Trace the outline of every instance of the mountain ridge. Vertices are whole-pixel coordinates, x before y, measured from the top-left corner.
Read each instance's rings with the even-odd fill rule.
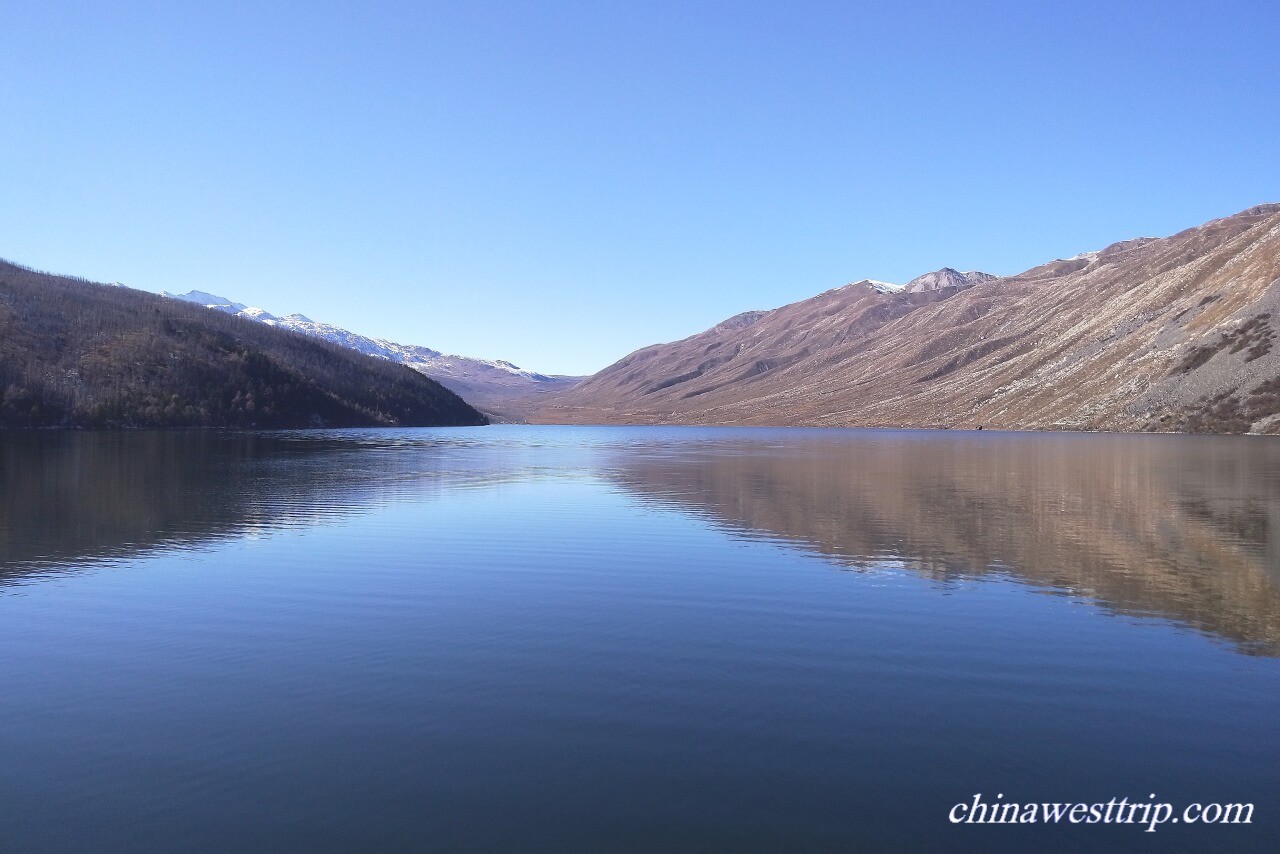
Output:
[[[507,420],[518,420],[517,412],[506,405],[509,400],[532,398],[562,390],[577,382],[580,377],[539,373],[521,368],[506,360],[491,360],[448,354],[425,346],[402,344],[385,339],[367,337],[336,325],[317,321],[298,313],[281,316],[203,291],[193,290],[185,294],[162,292],[162,297],[188,302],[276,327],[319,338],[364,354],[402,364],[433,379],[491,415]]]
[[[1280,362],[1271,347],[1280,310],[1280,204],[1264,204],[1161,238],[1134,238],[1003,278],[945,268],[915,279],[920,288],[889,290],[867,279],[758,314],[745,327],[716,326],[676,342],[642,348],[544,403],[531,417],[539,422],[662,423],[904,427],[991,427],[1025,429],[1183,430],[1198,432],[1280,432]]]
[[[0,260],[0,428],[262,428],[479,425],[488,420],[455,394],[422,374],[321,341],[141,291],[46,273]]]

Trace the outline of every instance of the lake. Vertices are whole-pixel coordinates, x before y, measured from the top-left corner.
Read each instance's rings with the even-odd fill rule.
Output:
[[[830,430],[494,426],[490,428],[239,433],[46,433],[0,435],[0,849],[17,851],[436,850],[649,851],[980,850],[1002,845],[1050,850],[1144,849],[1276,851],[1280,837],[1280,441],[1265,438]],[[983,801],[1084,802],[1255,803],[1253,824],[952,825],[954,805]]]

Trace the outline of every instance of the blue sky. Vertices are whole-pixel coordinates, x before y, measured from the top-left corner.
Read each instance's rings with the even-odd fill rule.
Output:
[[[298,311],[371,335],[558,372],[591,373],[642,345],[684,337],[745,309],[774,307],[865,276],[899,282],[943,265],[1006,274],[1133,236],[1166,234],[1280,196],[1280,10],[1274,3],[568,3],[7,3],[0,7],[0,106],[8,120],[0,139],[0,258],[150,290],[209,290],[280,313]]]

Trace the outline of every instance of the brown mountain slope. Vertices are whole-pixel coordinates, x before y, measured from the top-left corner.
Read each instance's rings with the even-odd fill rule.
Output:
[[[924,274],[907,283],[903,288],[905,292],[914,293],[975,284],[993,280],[997,277],[987,273],[976,271],[959,272],[951,268],[943,268],[940,270]]]
[[[1054,261],[1018,275],[917,292],[895,292],[861,281],[776,310],[743,314],[688,339],[641,349],[543,405],[532,420],[553,422],[995,427],[1017,429],[1185,430],[1209,432],[1280,432],[1280,352],[1271,347],[1280,317],[1280,203],[1259,206],[1162,239],[1133,239],[1072,259]]]

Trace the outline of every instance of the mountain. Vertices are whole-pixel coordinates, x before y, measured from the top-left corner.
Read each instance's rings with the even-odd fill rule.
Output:
[[[948,267],[944,267],[940,270],[924,274],[912,280],[900,288],[907,293],[916,293],[977,284],[993,280],[998,277],[991,274],[977,271],[960,272]]]
[[[318,340],[141,291],[48,274],[0,260],[0,428],[85,427],[254,427],[271,428],[314,427],[479,425],[487,419],[451,391],[419,373]]]
[[[408,345],[364,336],[334,325],[315,321],[301,314],[291,314],[280,317],[266,311],[198,290],[182,294],[162,293],[167,298],[193,303],[277,327],[316,337],[365,354],[403,364],[430,377],[484,411],[504,420],[518,420],[525,409],[542,396],[565,390],[582,378],[572,376],[548,375],[526,370],[504,360],[487,360],[447,354],[419,345]]]
[[[1163,238],[1138,238],[1001,278],[943,268],[896,289],[866,279],[772,311],[751,312],[684,340],[642,348],[542,405],[533,418],[542,422],[727,424],[1243,432],[1280,433],[1280,352],[1273,349],[1276,313],[1280,310],[1280,204],[1266,204]]]

